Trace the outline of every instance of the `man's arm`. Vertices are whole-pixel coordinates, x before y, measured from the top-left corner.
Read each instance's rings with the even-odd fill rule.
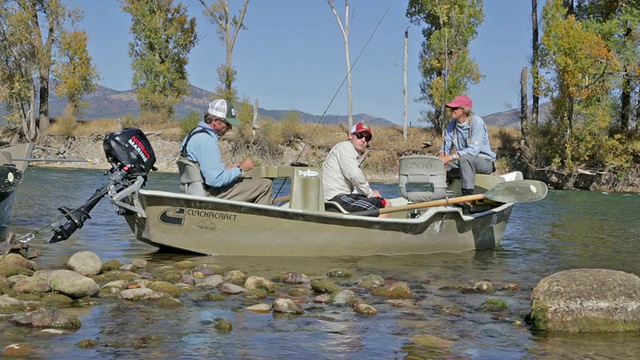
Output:
[[[476,156],[480,154],[480,151],[483,140],[487,132],[487,128],[482,119],[476,116],[474,116],[469,120],[472,121],[471,127],[472,129],[471,139],[470,137],[467,147],[458,151],[459,156],[466,155]]]
[[[212,138],[210,134],[196,134],[189,142],[187,146],[188,157],[194,159],[198,162],[206,184],[213,187],[222,187],[227,185],[234,181],[242,172],[238,167],[227,169],[223,163],[220,149],[217,143],[217,139]]]
[[[354,148],[353,151],[345,147],[339,154],[340,167],[344,177],[359,193],[369,197],[373,196],[373,192],[360,167],[357,158],[357,153]]]

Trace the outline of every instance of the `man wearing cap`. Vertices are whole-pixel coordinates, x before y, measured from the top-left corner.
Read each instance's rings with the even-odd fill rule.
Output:
[[[208,108],[204,115],[204,120],[186,137],[181,146],[181,155],[199,166],[204,182],[205,189],[209,195],[224,199],[243,201],[265,204],[272,204],[272,181],[264,178],[250,178],[244,179],[239,177],[243,172],[251,170],[254,166],[252,159],[248,157],[241,162],[225,166],[222,160],[222,155],[218,142],[221,137],[235,126],[243,125],[235,116],[235,111],[232,105],[224,99],[218,99],[209,103]]]
[[[389,202],[383,198],[378,190],[372,190],[360,167],[363,155],[373,136],[369,126],[361,122],[351,128],[348,135],[348,140],[338,143],[332,148],[323,165],[323,188],[325,201],[333,201],[339,203],[346,211],[351,212],[373,210],[390,206]],[[381,215],[385,217],[389,215]]]
[[[452,119],[445,128],[443,145],[438,155],[449,168],[448,176],[459,176],[461,180],[461,187],[462,195],[471,195],[474,191],[476,173],[483,174],[491,174],[497,156],[491,149],[487,127],[482,118],[472,113],[473,102],[468,96],[461,95],[456,97],[450,102],[445,105],[451,112]]]

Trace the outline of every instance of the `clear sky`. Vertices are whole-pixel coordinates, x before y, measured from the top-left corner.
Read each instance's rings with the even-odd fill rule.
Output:
[[[259,100],[259,107],[272,110],[298,110],[317,115],[346,115],[348,111],[346,80],[340,89],[346,74],[343,38],[333,13],[326,0],[253,0],[249,4],[244,23],[248,29],[239,33],[233,53],[233,65],[238,72],[236,86],[241,96]],[[350,47],[353,66],[352,73],[353,114],[365,113],[403,124],[403,92],[404,30],[409,28],[408,59],[408,120],[415,124],[426,104],[414,102],[420,95],[419,51],[423,40],[420,28],[410,24],[405,16],[408,0],[350,0]],[[531,50],[530,2],[522,0],[484,0],[485,18],[471,47],[471,54],[486,77],[480,84],[472,87],[469,94],[474,102],[474,111],[482,116],[519,106],[519,79],[522,66],[528,66]],[[84,9],[84,18],[79,26],[88,32],[90,54],[101,75],[100,84],[116,90],[130,90],[132,76],[128,51],[130,19],[115,0],[68,0],[69,6]],[[225,62],[224,46],[203,14],[203,6],[196,0],[181,0],[189,9],[189,15],[197,18],[197,28],[201,39],[192,51],[187,69],[191,85],[213,92],[217,83],[216,67]],[[231,0],[231,13],[238,14],[242,0]],[[344,19],[344,3],[340,0],[334,0],[339,15]],[[540,10],[545,1],[539,1]]]

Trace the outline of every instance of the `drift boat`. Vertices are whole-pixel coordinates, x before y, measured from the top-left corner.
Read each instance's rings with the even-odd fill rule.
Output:
[[[33,143],[25,143],[7,147],[0,149],[0,239],[6,238],[8,231],[7,227],[10,219],[15,198],[15,192],[22,180],[24,172],[28,166],[28,161],[14,159],[26,159],[31,157],[33,147]]]
[[[165,250],[178,250],[210,255],[251,256],[351,256],[425,254],[439,252],[458,252],[493,248],[499,246],[515,203],[540,200],[546,196],[547,188],[541,181],[523,180],[520,171],[498,176],[477,175],[476,195],[460,196],[459,181],[446,188],[444,165],[439,158],[431,156],[408,156],[400,159],[399,187],[402,197],[390,199],[394,207],[381,209],[378,213],[389,213],[389,218],[366,216],[374,213],[345,213],[337,203],[324,203],[322,191],[322,172],[320,168],[287,166],[255,168],[244,175],[248,177],[285,178],[291,182],[291,193],[287,201],[278,205],[263,205],[196,195],[143,189],[149,171],[154,169],[155,156],[151,145],[142,131],[130,128],[106,136],[104,146],[108,161],[112,164],[107,184],[82,206],[74,210],[64,207],[60,209],[69,220],[55,230],[50,242],[64,241],[89,218],[88,213],[104,195],[109,194],[118,214],[123,215],[137,239]]]

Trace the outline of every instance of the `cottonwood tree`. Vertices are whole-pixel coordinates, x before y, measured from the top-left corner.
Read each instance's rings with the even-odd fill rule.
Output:
[[[421,96],[418,101],[423,102],[431,107],[432,111],[422,111],[428,121],[433,125],[435,130],[441,132],[449,119],[444,106],[449,101],[458,95],[467,93],[470,85],[479,83],[483,76],[480,72],[476,63],[471,59],[469,51],[469,44],[477,35],[477,28],[483,22],[482,0],[410,0],[406,13],[411,22],[416,25],[423,26],[422,33],[425,40],[421,45],[419,70],[422,76],[422,80],[420,84]]]
[[[75,118],[79,117],[82,109],[88,107],[88,103],[82,100],[83,96],[91,93],[96,90],[99,77],[99,72],[91,63],[92,59],[88,52],[87,45],[88,38],[84,30],[77,30],[63,33],[59,41],[59,57],[64,60],[57,63],[53,69],[53,75],[56,80],[55,90],[58,96],[67,98],[72,113]]]
[[[601,150],[607,146],[608,134],[607,130],[610,123],[608,97],[613,85],[609,73],[618,71],[618,61],[615,55],[608,47],[604,40],[593,31],[588,29],[571,14],[567,15],[567,8],[563,7],[563,0],[548,0],[543,9],[543,26],[544,30],[541,47],[541,68],[545,73],[545,83],[542,88],[551,101],[552,115],[548,128],[549,145],[545,151],[549,152],[553,164],[572,170],[574,165],[586,162],[590,159],[602,160]]]
[[[49,125],[50,71],[57,60],[64,63],[65,59],[57,58],[59,47],[59,40],[67,35],[71,27],[81,18],[81,12],[76,9],[69,9],[59,0],[6,0],[0,2],[0,55],[2,66],[0,73],[0,80],[9,86],[9,91],[3,91],[0,100],[4,100],[10,114],[9,120],[20,124],[25,135],[31,140],[36,136],[35,118],[36,112],[36,95],[38,98],[39,130],[45,130]]]
[[[337,12],[332,0],[327,0],[334,14],[341,31],[343,38],[345,50],[346,71],[347,75],[347,83],[348,105],[348,125],[350,129],[353,125],[352,108],[352,90],[351,67],[350,55],[349,38],[350,31],[349,20],[349,1],[345,0],[345,13],[344,26],[340,17]]]
[[[180,102],[181,98],[189,93],[189,87],[188,74],[186,68],[189,53],[197,42],[196,19],[187,17],[187,8],[181,4],[175,5],[173,0],[120,0],[122,9],[131,15],[133,41],[129,43],[129,55],[132,59],[131,66],[133,73],[133,87],[136,91],[138,101],[142,112],[153,113],[171,119],[174,115],[174,105]]]
[[[576,2],[573,10],[576,18],[598,34],[616,54],[621,64],[621,71],[613,76],[617,77],[619,82],[615,94],[619,108],[618,113],[615,117],[619,119],[618,128],[624,132],[632,131],[632,124],[636,124],[636,132],[638,118],[640,114],[640,57],[638,57],[638,49],[640,49],[640,0],[625,0],[609,1],[581,0]]]
[[[216,96],[229,100],[233,103],[237,103],[238,98],[236,89],[232,86],[236,78],[237,71],[233,68],[233,50],[239,31],[247,28],[245,27],[243,22],[249,2],[249,0],[245,0],[241,9],[238,15],[230,16],[229,9],[229,5],[227,0],[220,0],[214,1],[208,6],[204,0],[199,0],[205,9],[204,14],[207,18],[216,28],[216,32],[219,36],[219,39],[225,44],[226,56],[226,62],[217,68],[217,72],[220,83],[220,86],[216,88]]]

